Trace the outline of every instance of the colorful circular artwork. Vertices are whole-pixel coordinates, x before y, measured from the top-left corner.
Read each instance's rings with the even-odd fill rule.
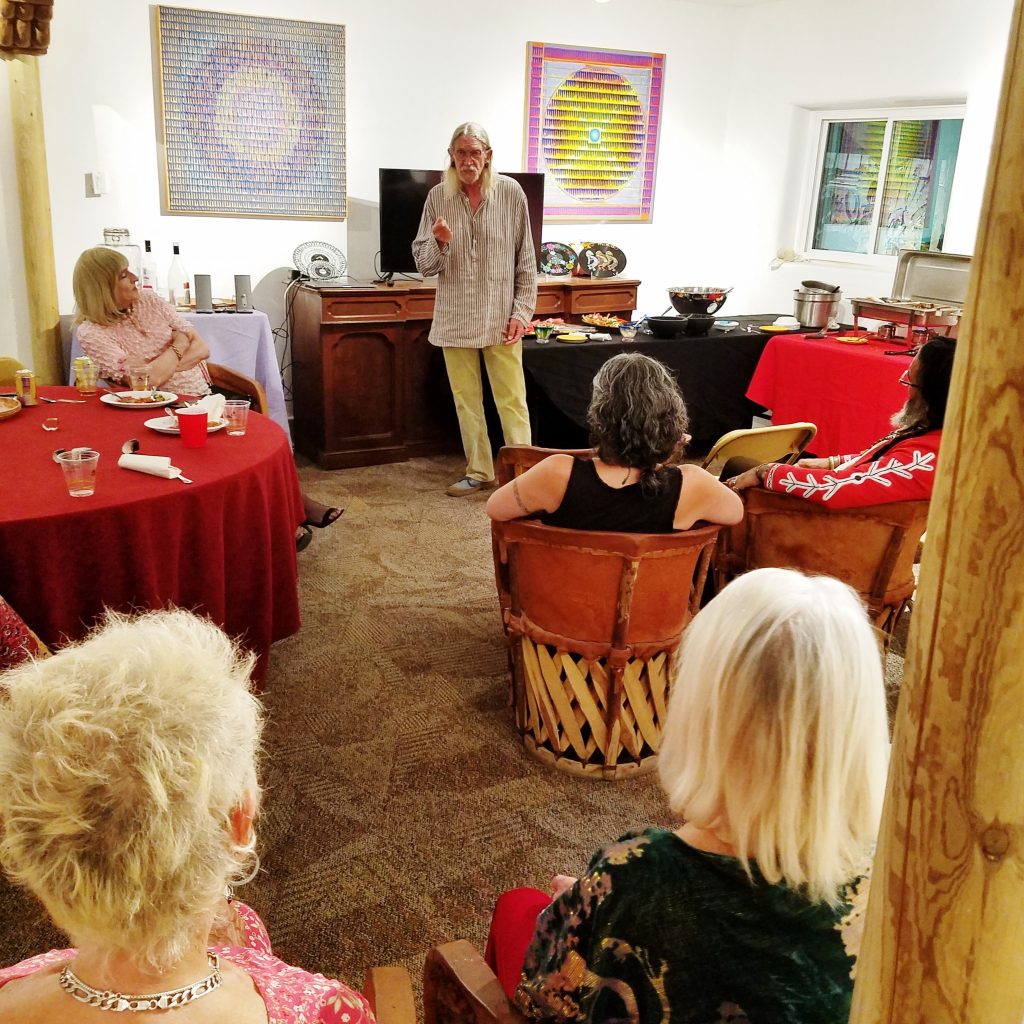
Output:
[[[565,79],[554,91],[547,105],[541,138],[547,171],[563,191],[575,199],[585,201],[605,200],[619,192],[632,178],[643,156],[645,135],[644,113],[640,99],[633,85],[616,72],[585,65]]]
[[[577,263],[577,256],[574,250],[565,244],[554,242],[546,242],[541,244],[538,262],[542,273],[554,276],[563,276],[571,274]]]

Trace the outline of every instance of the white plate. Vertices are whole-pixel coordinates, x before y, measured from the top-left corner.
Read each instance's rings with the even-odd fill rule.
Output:
[[[170,416],[153,418],[144,422],[144,425],[158,432],[173,435],[179,435],[180,431],[175,418]],[[207,430],[208,433],[216,432],[222,429],[227,425],[227,421],[223,420],[219,420],[212,423],[208,423]]]
[[[127,403],[121,400],[122,395],[133,397],[144,397],[151,392],[143,391],[135,391],[113,392],[104,393],[100,397],[101,402],[120,408],[141,410],[162,408],[173,404],[178,400],[178,396],[158,388],[156,392],[164,396],[164,401],[139,403]]]

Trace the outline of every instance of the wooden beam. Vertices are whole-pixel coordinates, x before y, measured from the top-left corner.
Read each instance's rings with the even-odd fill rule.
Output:
[[[62,365],[59,313],[45,143],[37,56],[23,55],[7,60],[21,218],[22,240],[31,333],[32,364],[39,382],[53,384],[61,383]]]
[[[1019,1024],[1024,1016],[1024,513],[1024,41],[1020,0],[1013,16],[1000,110],[947,417],[896,727],[888,791],[851,1016],[855,1024]]]

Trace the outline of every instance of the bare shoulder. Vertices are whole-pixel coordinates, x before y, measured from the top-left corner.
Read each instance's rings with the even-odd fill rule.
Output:
[[[723,525],[733,525],[743,518],[743,503],[739,496],[716,477],[696,465],[685,465],[680,467],[683,477],[683,481],[674,524],[677,529],[687,529],[700,520]]]

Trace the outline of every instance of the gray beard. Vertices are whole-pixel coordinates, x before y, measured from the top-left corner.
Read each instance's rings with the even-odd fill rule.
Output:
[[[894,414],[891,420],[893,427],[900,432],[916,431],[928,427],[928,411],[927,404],[915,388],[900,411]]]

